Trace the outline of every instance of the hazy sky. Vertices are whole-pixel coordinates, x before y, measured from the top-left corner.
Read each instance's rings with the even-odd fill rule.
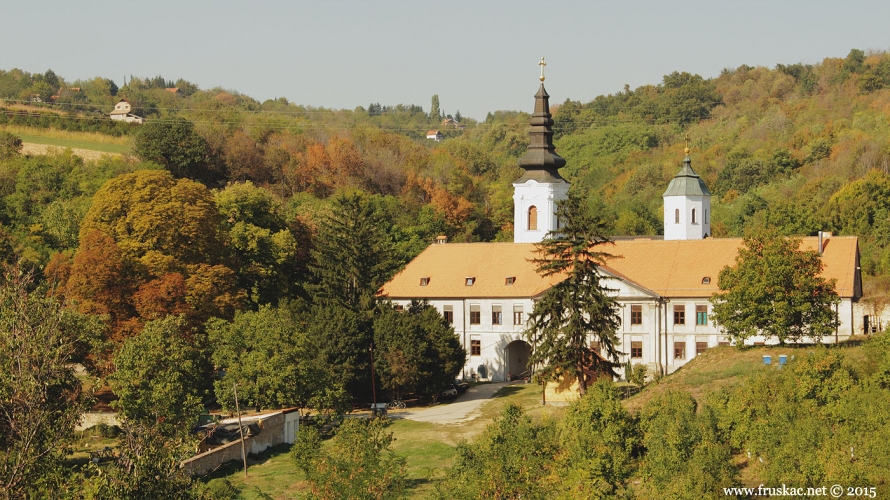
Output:
[[[825,57],[845,57],[851,48],[890,50],[890,1],[680,1],[528,1],[524,0],[378,1],[318,0],[314,1],[146,0],[28,1],[0,0],[0,69],[20,68],[33,73],[52,69],[69,81],[104,76],[121,85],[124,75],[189,80],[203,89],[219,86],[246,94],[261,101],[282,96],[298,104],[349,109],[375,102],[383,104],[418,104],[428,111],[432,94],[439,94],[443,111],[484,119],[486,112],[503,109],[531,111],[541,56],[547,57],[547,88],[554,103],[570,99],[586,102],[598,95],[658,82],[671,71],[687,71],[711,78],[727,67],[819,62]]]

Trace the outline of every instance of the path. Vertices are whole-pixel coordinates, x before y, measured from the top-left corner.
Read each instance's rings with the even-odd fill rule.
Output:
[[[408,411],[391,412],[389,416],[395,419],[403,418],[416,421],[444,424],[464,423],[476,418],[479,408],[495,394],[500,389],[516,382],[508,383],[507,382],[482,384],[471,388],[465,393],[449,404],[442,404],[423,409],[412,409]]]

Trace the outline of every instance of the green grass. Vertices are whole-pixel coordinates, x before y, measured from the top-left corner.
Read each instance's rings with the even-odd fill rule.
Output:
[[[23,142],[66,148],[72,148],[89,150],[107,153],[128,154],[131,150],[131,139],[127,137],[115,137],[97,133],[84,132],[64,131],[53,129],[43,129],[30,127],[14,126],[0,126],[0,131],[10,132],[21,138]]]
[[[504,405],[511,402],[521,404],[535,418],[549,418],[562,412],[562,407],[540,407],[540,387],[531,384],[509,386],[501,389],[492,399],[483,405],[478,418],[461,424],[437,424],[393,418],[388,428],[395,438],[392,449],[407,460],[408,498],[423,499],[434,491],[436,482],[443,477],[454,459],[455,447],[460,441],[470,441],[483,431],[493,418],[501,412]],[[307,488],[304,474],[291,462],[288,445],[281,445],[249,459],[248,476],[245,480],[241,461],[231,462],[202,480],[206,482],[216,478],[224,478],[240,491],[239,498],[247,500],[260,499],[286,499],[299,498]],[[392,416],[399,416],[396,411]]]
[[[808,351],[822,346],[790,345],[788,346],[774,346],[752,347],[742,349],[726,346],[712,348],[691,360],[677,371],[655,383],[648,385],[639,394],[625,400],[624,405],[631,411],[638,411],[654,396],[670,390],[680,390],[688,393],[701,402],[711,393],[727,387],[739,385],[750,375],[758,371],[777,368],[779,355],[787,355],[790,361],[793,356],[805,356]],[[826,349],[841,349],[848,364],[854,365],[861,364],[865,357],[859,341],[855,340],[836,345],[827,344]],[[772,356],[772,365],[766,367],[763,363],[763,355]]]

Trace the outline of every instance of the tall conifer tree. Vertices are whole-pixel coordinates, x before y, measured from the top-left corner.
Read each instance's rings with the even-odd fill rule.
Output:
[[[576,377],[579,383],[579,391],[584,394],[592,376],[597,373],[615,374],[618,356],[616,349],[617,339],[615,332],[619,325],[618,304],[601,282],[602,275],[598,269],[610,256],[597,248],[610,242],[602,233],[603,222],[586,203],[586,197],[574,189],[569,191],[568,198],[558,205],[557,214],[561,227],[537,245],[540,257],[534,260],[542,276],[563,275],[567,278],[551,288],[535,303],[525,335],[533,347],[530,361],[544,379],[554,379],[563,376]],[[591,348],[590,341],[599,342],[599,353]]]

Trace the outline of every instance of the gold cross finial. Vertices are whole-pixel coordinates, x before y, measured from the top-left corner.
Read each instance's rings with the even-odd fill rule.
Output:
[[[538,64],[541,66],[540,80],[542,83],[545,79],[544,72],[544,67],[547,65],[543,56]]]
[[[690,151],[689,144],[689,137],[688,132],[685,137],[685,147],[684,152],[687,156],[688,155]]]

